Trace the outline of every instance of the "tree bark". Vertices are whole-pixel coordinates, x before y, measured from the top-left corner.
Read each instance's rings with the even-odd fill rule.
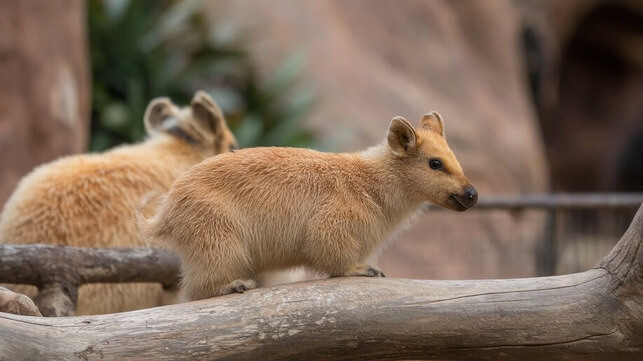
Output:
[[[141,248],[137,249],[124,248],[120,249],[83,248],[45,245],[0,245],[0,283],[27,284],[38,286],[40,292],[35,301],[44,316],[67,316],[72,314],[76,307],[79,286],[83,284],[107,282],[160,282],[165,288],[177,287],[179,280],[179,259],[168,253],[154,249]]]
[[[643,208],[641,207],[629,229],[612,251],[594,269],[581,273],[553,277],[495,280],[438,281],[370,278],[336,278],[255,290],[189,303],[118,314],[84,317],[46,319],[4,314],[0,315],[0,354],[11,360],[34,359],[168,360],[255,359],[344,359],[523,360],[640,360],[643,353]]]
[[[54,1],[39,0],[0,0],[0,175],[0,206],[4,203],[21,177],[37,165],[66,154],[82,152],[86,149],[89,125],[90,89],[89,59],[87,46],[85,25],[86,19],[84,2],[80,0]]]

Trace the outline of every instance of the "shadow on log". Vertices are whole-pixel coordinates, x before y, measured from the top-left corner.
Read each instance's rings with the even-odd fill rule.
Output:
[[[365,359],[502,360],[640,360],[643,353],[643,206],[626,233],[612,251],[594,269],[581,273],[552,277],[497,280],[442,281],[364,278],[337,278],[261,289],[195,302],[111,315],[65,318],[39,318],[5,314],[0,315],[0,355],[12,360],[41,359],[161,360],[264,359]]]

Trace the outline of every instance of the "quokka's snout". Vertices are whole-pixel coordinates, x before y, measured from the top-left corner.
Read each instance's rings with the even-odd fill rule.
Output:
[[[472,185],[468,185],[463,189],[462,193],[455,193],[450,195],[450,203],[454,206],[453,209],[457,211],[464,211],[472,207],[477,203],[478,197],[478,193],[476,189]]]

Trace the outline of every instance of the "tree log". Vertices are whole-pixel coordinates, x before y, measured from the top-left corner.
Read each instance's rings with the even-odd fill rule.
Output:
[[[46,319],[6,314],[0,315],[0,355],[12,360],[40,359],[165,360],[260,359],[343,359],[526,360],[640,360],[643,353],[643,206],[628,230],[612,251],[594,269],[581,273],[553,277],[495,280],[443,281],[366,278],[336,278],[261,289],[195,302],[124,313],[98,316]]]
[[[159,250],[143,248],[137,249],[126,248],[120,249],[83,248],[45,245],[0,245],[0,283],[28,284],[37,286],[40,291],[35,301],[44,316],[66,316],[72,314],[76,307],[78,288],[81,284],[112,282],[160,282],[165,288],[177,287],[179,279],[178,273],[179,267],[179,259],[168,253]]]

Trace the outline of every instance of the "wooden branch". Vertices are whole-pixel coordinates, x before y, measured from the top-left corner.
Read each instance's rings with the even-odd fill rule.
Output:
[[[178,286],[179,261],[175,256],[158,250],[145,248],[135,249],[128,248],[118,249],[84,248],[42,245],[0,245],[0,283],[29,284],[37,286],[40,290],[36,303],[44,316],[65,316],[73,314],[77,303],[78,288],[81,284],[113,282],[160,282],[167,288]]]
[[[0,315],[0,354],[10,360],[33,359],[137,360],[288,359],[352,359],[517,360],[640,360],[643,352],[643,207],[629,229],[611,253],[593,269],[582,273],[553,277],[502,280],[438,281],[367,278],[337,278],[261,289],[195,302],[125,313],[99,316],[66,318],[37,318],[5,314]]]
[[[170,254],[155,249],[143,248],[134,249],[130,248],[87,248],[41,245],[0,245],[0,282],[29,284],[39,286],[47,283],[66,282],[77,284],[96,283],[131,282],[161,282],[166,287],[176,286],[178,282],[178,259]]]

